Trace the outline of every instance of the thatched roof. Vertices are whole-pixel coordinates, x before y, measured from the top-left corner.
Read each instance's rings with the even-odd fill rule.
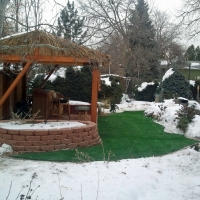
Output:
[[[91,63],[96,62],[100,64],[107,65],[109,62],[109,57],[105,54],[100,52],[81,45],[76,44],[72,42],[51,34],[47,33],[43,31],[36,30],[31,32],[19,34],[0,39],[0,56],[3,55],[17,55],[19,56],[34,55],[34,50],[35,52],[36,47],[39,47],[39,55],[42,56],[48,56],[57,57],[55,56],[72,57],[78,59],[86,59]]]

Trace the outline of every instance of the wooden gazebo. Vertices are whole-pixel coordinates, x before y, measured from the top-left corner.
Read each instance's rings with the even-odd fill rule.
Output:
[[[109,57],[105,54],[91,49],[84,46],[78,45],[69,41],[42,31],[37,30],[31,32],[18,34],[4,38],[0,39],[0,62],[2,62],[4,66],[6,66],[11,63],[20,63],[23,67],[14,80],[6,89],[0,91],[0,118],[1,116],[2,108],[4,104],[8,99],[9,95],[19,87],[21,88],[22,92],[18,94],[18,98],[22,98],[26,96],[26,74],[32,64],[50,64],[54,66],[62,65],[63,66],[76,66],[91,65],[93,66],[92,77],[92,86],[91,109],[91,121],[96,123],[97,119],[97,99],[99,79],[99,66],[108,66],[109,61]],[[5,81],[0,77],[0,84],[4,84]]]

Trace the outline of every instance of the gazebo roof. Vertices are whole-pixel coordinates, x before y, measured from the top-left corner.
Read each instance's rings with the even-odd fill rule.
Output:
[[[26,62],[28,61],[42,63],[67,64],[73,63],[78,65],[91,64],[97,63],[104,66],[108,65],[109,61],[109,57],[105,54],[100,52],[81,45],[76,44],[70,41],[48,33],[40,30],[25,33],[17,34],[7,37],[0,39],[0,61],[7,62]]]

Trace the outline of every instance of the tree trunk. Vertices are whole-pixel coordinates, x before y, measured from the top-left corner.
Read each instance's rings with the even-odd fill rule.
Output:
[[[1,0],[0,3],[0,39],[2,36],[3,24],[5,15],[5,11],[8,4],[9,4],[10,0]]]

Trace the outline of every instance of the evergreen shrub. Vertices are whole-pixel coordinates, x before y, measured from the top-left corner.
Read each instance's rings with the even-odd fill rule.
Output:
[[[177,128],[181,129],[184,133],[186,132],[188,128],[189,120],[185,117],[181,117],[178,122],[177,127]]]
[[[123,91],[123,84],[122,86],[121,81],[119,77],[111,76],[110,75],[109,79],[111,82],[111,87],[110,85],[106,85],[106,84],[102,82],[101,85],[101,91],[99,91],[98,98],[101,102],[102,101],[106,99],[110,99],[113,103],[117,104],[121,102],[122,95]]]
[[[91,102],[91,95],[92,79],[92,75],[90,67],[86,66],[85,66],[80,69],[82,70],[76,70],[72,67],[68,67],[65,72],[65,78],[59,76],[58,75],[54,81],[47,81],[44,87],[44,89],[51,90],[55,90],[53,91],[59,92],[65,96],[70,98],[71,99],[80,101]],[[45,75],[41,74],[36,77],[33,81],[32,86],[32,90],[33,92],[35,88],[38,88],[44,79]]]
[[[155,100],[155,96],[156,90],[158,86],[158,83],[156,82],[152,85],[147,85],[147,87],[141,91],[138,91],[138,90],[136,87],[134,91],[135,97],[133,97],[137,100],[142,101],[149,101],[151,102]]]
[[[189,124],[189,122],[190,124],[195,117],[195,115],[200,115],[200,111],[196,109],[195,110],[195,106],[190,106],[192,107],[186,106],[182,106],[180,110],[177,112],[178,116],[178,121],[177,128],[181,129],[184,133],[186,132]]]
[[[67,67],[66,71],[65,72],[65,78],[59,76],[58,75],[54,81],[47,81],[44,87],[44,89],[51,90],[53,90],[62,94],[67,97],[69,97],[74,100],[87,102],[91,102],[92,79],[92,71],[90,67],[88,66],[84,66],[79,70],[75,70],[74,67]],[[123,91],[123,86],[119,77],[113,77],[115,76],[111,77],[110,76],[111,86],[107,85],[104,83],[101,84],[101,91],[99,91],[99,96],[98,94],[99,99],[103,100],[108,99],[113,99],[114,103],[120,103]],[[31,88],[31,94],[34,90],[34,89],[38,88],[43,81],[44,81],[45,75],[46,74],[40,74],[32,81]]]
[[[91,70],[89,66],[85,66],[80,69],[82,70],[76,70],[72,67],[68,67],[66,71],[65,85],[63,88],[64,93],[65,95],[70,97],[70,99],[87,102],[91,102],[91,98],[92,82],[92,75]]]
[[[156,91],[157,94],[161,94],[162,93],[164,99],[170,99],[176,97],[174,96],[183,97],[189,99],[193,99],[192,91],[190,89],[190,85],[185,79],[183,75],[178,71],[174,69],[172,70],[175,72],[163,81],[160,84]]]

